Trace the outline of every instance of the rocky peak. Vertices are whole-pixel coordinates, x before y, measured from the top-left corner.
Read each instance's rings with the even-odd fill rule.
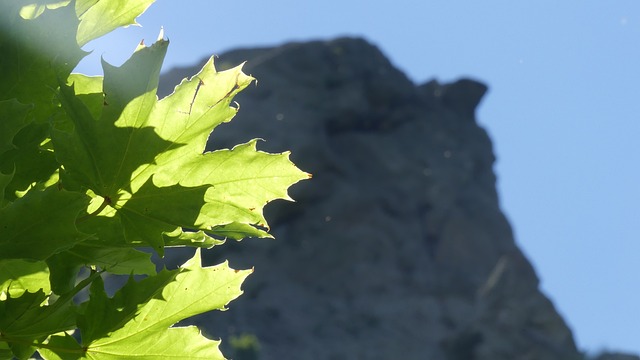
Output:
[[[313,173],[313,179],[296,185],[291,192],[297,203],[270,203],[266,213],[277,241],[246,239],[240,244],[230,242],[209,254],[211,263],[227,257],[235,267],[257,268],[245,285],[246,294],[230,305],[230,311],[197,320],[209,334],[227,339],[231,334],[252,333],[261,341],[260,359],[377,359],[488,360],[580,359],[569,328],[539,288],[536,273],[514,242],[512,231],[499,206],[492,166],[495,159],[488,135],[475,121],[475,110],[488,87],[468,78],[444,85],[434,81],[416,86],[375,47],[362,39],[343,38],[336,40],[289,44],[273,48],[235,50],[220,56],[216,66],[221,69],[247,61],[244,71],[257,77],[259,83],[236,97],[241,108],[236,119],[216,129],[209,140],[209,149],[229,147],[253,138],[267,139],[259,145],[267,151],[292,151],[292,160],[303,170]],[[165,95],[183,78],[197,73],[199,66],[169,70],[162,79],[160,93]]]

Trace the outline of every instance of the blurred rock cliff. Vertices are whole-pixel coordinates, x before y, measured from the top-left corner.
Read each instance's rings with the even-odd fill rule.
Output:
[[[548,298],[540,290],[535,271],[515,243],[509,223],[500,209],[492,166],[495,160],[489,136],[476,122],[474,112],[488,87],[468,78],[444,85],[434,81],[417,86],[391,64],[376,47],[361,39],[343,38],[324,42],[292,43],[280,47],[238,50],[221,55],[216,63],[220,70],[247,61],[244,70],[259,80],[235,98],[241,107],[235,120],[216,129],[209,140],[209,149],[225,148],[255,138],[266,139],[258,147],[269,152],[292,151],[291,159],[302,169],[313,174],[313,179],[295,185],[290,192],[296,203],[276,202],[267,206],[266,216],[277,240],[247,239],[239,243],[230,242],[209,252],[209,263],[229,259],[235,268],[255,267],[255,272],[244,285],[245,295],[230,304],[228,311],[197,319],[209,336],[226,338],[248,332],[260,339],[259,359],[367,359],[500,360],[581,359],[571,332]],[[203,62],[191,68],[175,68],[164,75],[158,92],[168,95],[182,78],[195,75]]]

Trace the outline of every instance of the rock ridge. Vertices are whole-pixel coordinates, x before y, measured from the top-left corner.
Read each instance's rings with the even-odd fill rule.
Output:
[[[290,192],[296,203],[272,203],[265,211],[277,241],[248,239],[239,244],[229,242],[207,258],[210,263],[227,257],[235,268],[256,267],[256,272],[246,281],[245,295],[231,304],[228,311],[196,320],[210,334],[225,339],[234,334],[253,333],[260,340],[260,359],[381,359],[486,360],[582,359],[567,325],[541,290],[533,267],[515,244],[511,228],[500,209],[493,166],[495,160],[489,135],[476,123],[475,112],[488,87],[470,78],[447,84],[431,81],[417,86],[389,62],[377,47],[360,38],[342,38],[333,40],[293,43],[273,48],[241,49],[222,54],[216,63],[220,70],[247,61],[245,72],[254,75],[259,82],[236,97],[241,107],[236,119],[211,133],[208,149],[226,148],[253,138],[267,139],[258,146],[269,152],[292,151],[291,159],[302,169],[313,174],[313,179],[294,186]],[[181,79],[196,74],[203,61],[195,67],[173,69],[162,76],[159,93],[166,96]]]

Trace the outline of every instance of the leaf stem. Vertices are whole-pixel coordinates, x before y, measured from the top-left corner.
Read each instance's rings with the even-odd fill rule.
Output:
[[[52,314],[74,298],[79,292],[90,284],[106,270],[102,270],[100,271],[92,271],[88,277],[77,284],[72,290],[58,298],[53,305],[50,305],[51,313]],[[76,349],[55,347],[48,344],[36,341],[35,342],[30,339],[13,338],[0,332],[0,340],[9,343],[13,343],[51,350],[68,353],[81,353],[85,350],[81,348]],[[42,334],[48,338],[53,334]]]
[[[106,270],[101,270],[99,271],[91,271],[91,273],[88,277],[81,281],[70,291],[66,293],[61,295],[52,306],[52,310],[56,310],[56,308],[61,306],[70,301],[83,289],[89,285]]]
[[[76,223],[80,223],[85,221],[92,217],[97,215],[105,209],[108,204],[109,206],[112,202],[111,199],[107,196],[105,196],[102,203],[101,204],[96,210],[89,214],[79,217],[76,221]]]

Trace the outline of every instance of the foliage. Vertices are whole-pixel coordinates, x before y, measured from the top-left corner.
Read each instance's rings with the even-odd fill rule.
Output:
[[[259,353],[260,347],[258,338],[254,335],[244,333],[238,336],[233,336],[229,339],[231,347],[232,347],[234,356],[232,357],[236,360],[257,360],[259,357]]]
[[[288,153],[269,154],[256,150],[256,140],[227,149],[203,153],[209,133],[217,126],[232,119],[238,109],[232,106],[232,98],[254,80],[238,67],[218,73],[211,59],[196,76],[181,82],[170,96],[158,101],[156,94],[160,69],[169,43],[162,36],[151,46],[140,45],[128,61],[118,68],[103,61],[104,78],[70,73],[86,54],[80,46],[121,26],[130,25],[154,0],[118,0],[34,1],[0,0],[0,231],[0,359],[27,359],[37,351],[45,359],[104,359],[223,358],[216,341],[205,338],[196,327],[173,327],[180,320],[211,310],[221,310],[242,293],[240,286],[252,270],[234,270],[225,262],[216,266],[202,267],[199,248],[211,248],[229,238],[270,237],[262,209],[270,200],[289,199],[286,188],[309,176],[289,162]],[[166,247],[189,246],[197,248],[194,257],[177,269],[157,271],[149,253],[164,254]],[[107,296],[102,276],[106,273],[129,276],[128,282],[111,297]],[[88,299],[79,303],[77,294],[88,289]]]

